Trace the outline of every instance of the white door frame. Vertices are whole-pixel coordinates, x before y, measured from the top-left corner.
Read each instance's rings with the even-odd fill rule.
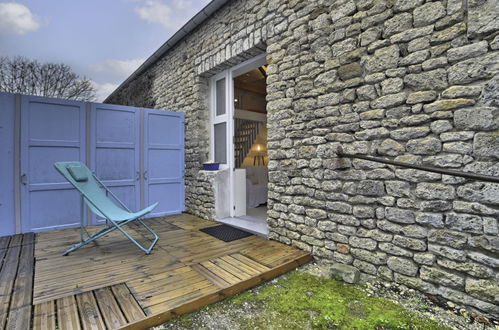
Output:
[[[234,123],[235,109],[233,100],[234,98],[234,87],[233,78],[263,65],[267,64],[266,57],[266,52],[243,62],[214,76],[210,80],[210,123],[210,159],[214,160],[215,151],[214,150],[214,125],[219,123],[226,122],[227,150],[227,164],[221,164],[221,169],[229,169],[229,193],[230,199],[229,201],[230,217],[233,217],[235,213],[235,200],[234,177],[235,164],[234,153]],[[216,81],[225,78],[225,102],[226,114],[217,116],[216,113]]]

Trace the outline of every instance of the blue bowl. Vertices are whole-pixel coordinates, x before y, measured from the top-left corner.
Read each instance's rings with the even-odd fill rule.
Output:
[[[206,171],[214,171],[219,170],[219,163],[203,163],[203,169]]]

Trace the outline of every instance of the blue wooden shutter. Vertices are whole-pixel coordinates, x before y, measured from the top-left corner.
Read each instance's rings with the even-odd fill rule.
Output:
[[[184,167],[184,114],[176,112],[148,109],[144,109],[144,145],[144,167],[145,171],[144,180],[144,195],[145,205],[149,205],[159,200],[159,206],[148,216],[151,217],[180,213],[184,210],[185,198]]]
[[[85,107],[83,102],[53,99],[31,96],[21,96],[21,176],[22,180],[21,189],[21,219],[23,232],[39,231],[66,228],[78,225],[80,221],[80,195],[54,168],[53,164],[58,161],[64,161],[71,160],[85,162]]]

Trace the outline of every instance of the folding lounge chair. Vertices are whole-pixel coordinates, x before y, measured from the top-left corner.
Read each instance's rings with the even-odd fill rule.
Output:
[[[134,244],[141,250],[147,254],[149,254],[160,237],[140,219],[151,211],[159,204],[157,202],[138,212],[132,212],[81,162],[56,162],[54,166],[81,194],[81,213],[80,230],[81,242],[64,252],[64,256],[91,242],[110,233],[115,230],[119,230]],[[84,238],[84,229],[83,216],[84,205],[84,201],[94,213],[99,216],[106,219],[106,227],[92,235],[87,234],[87,238]],[[133,238],[130,234],[125,231],[124,226],[133,222],[137,221],[149,231],[154,237],[152,244],[147,248],[144,247]],[[117,206],[109,197],[110,194],[122,207]]]

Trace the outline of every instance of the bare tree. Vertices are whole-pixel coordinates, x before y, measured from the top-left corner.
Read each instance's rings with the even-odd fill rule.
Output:
[[[0,91],[14,93],[18,93],[50,97],[88,101],[93,101],[95,98],[95,89],[89,79],[80,76],[73,72],[67,64],[43,63],[23,57],[0,57]]]

